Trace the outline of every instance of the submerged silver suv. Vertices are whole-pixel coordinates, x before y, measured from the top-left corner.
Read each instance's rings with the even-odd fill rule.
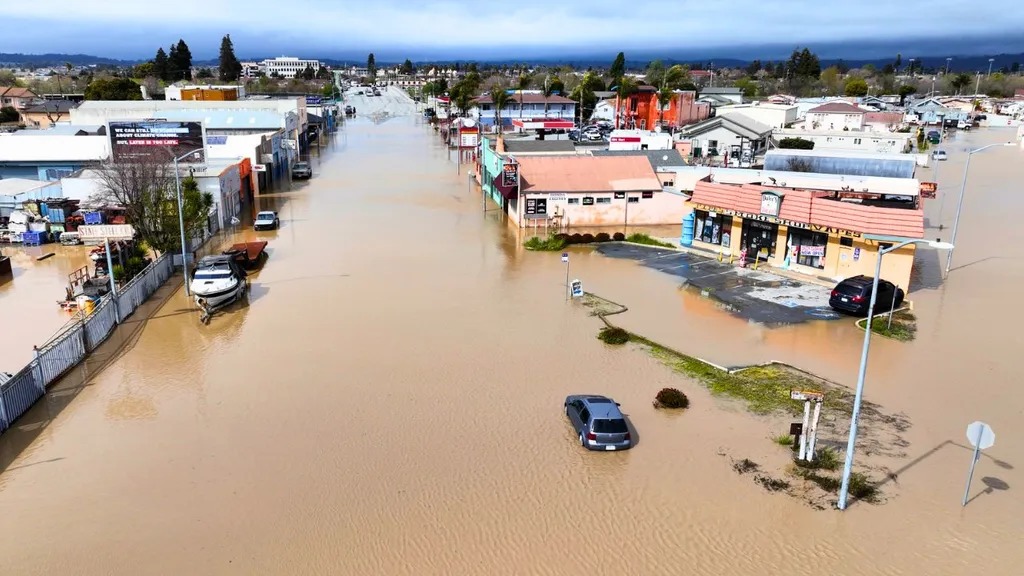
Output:
[[[604,396],[596,395],[569,395],[564,402],[566,415],[578,435],[581,445],[588,449],[610,451],[632,448],[632,438],[624,417],[619,408],[619,404]]]

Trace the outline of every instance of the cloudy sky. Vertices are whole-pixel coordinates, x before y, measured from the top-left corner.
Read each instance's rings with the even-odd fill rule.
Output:
[[[880,40],[908,41],[919,38],[1024,37],[1024,3],[1019,0],[992,0],[982,5],[962,0],[857,0],[733,0],[729,1],[653,0],[631,3],[615,0],[514,0],[497,3],[463,0],[371,0],[361,3],[345,0],[176,0],[169,2],[147,2],[143,0],[48,0],[43,10],[38,3],[20,0],[0,0],[0,22],[4,22],[0,52],[43,53],[83,53],[116,58],[150,58],[157,47],[184,37],[197,59],[214,58],[222,34],[231,33],[239,58],[287,54],[335,57],[372,51],[386,58],[460,57],[466,59],[502,56],[556,56],[562,53],[586,54],[599,50],[684,50],[689,54],[718,53],[741,54],[744,46],[850,43],[854,47]]]

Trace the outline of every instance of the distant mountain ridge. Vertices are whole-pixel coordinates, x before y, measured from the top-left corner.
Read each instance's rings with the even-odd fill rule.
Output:
[[[913,57],[912,53],[902,53],[903,66],[907,65],[912,57],[926,69],[944,69],[948,59],[950,72],[987,72],[991,58],[993,71],[1016,64],[1024,68],[1024,52],[987,55],[938,55]],[[146,60],[127,60],[83,54],[66,54],[56,53],[38,54],[0,53],[0,66],[12,66],[57,67],[69,63],[75,66],[99,65],[130,66]],[[615,55],[601,54],[514,58],[443,58],[417,60],[413,64],[432,63],[477,62],[483,64],[512,65],[522,63],[545,65],[568,64],[578,68],[594,67],[601,68],[608,66]],[[632,69],[643,69],[651,60],[659,59],[668,64],[688,64],[692,66],[712,65],[716,68],[744,68],[754,59],[705,57],[701,58],[671,57],[679,51],[667,49],[662,51],[647,49],[627,53],[627,66]],[[872,65],[879,69],[894,62],[896,53],[890,58],[861,58],[821,57],[821,66],[826,67],[841,62],[852,69]],[[320,61],[332,67],[362,65],[362,59],[355,56],[351,58],[319,57]],[[196,59],[193,64],[198,67],[211,67],[217,65],[217,59]],[[402,61],[387,61],[378,57],[378,66],[398,66]],[[785,61],[783,57],[769,58],[760,58],[761,63]],[[244,61],[259,61],[265,58],[240,58]]]

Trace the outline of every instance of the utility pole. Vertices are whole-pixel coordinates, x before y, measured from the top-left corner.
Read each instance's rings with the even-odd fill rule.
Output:
[[[988,72],[987,76],[991,76],[992,72],[993,62],[994,64],[994,58],[989,58],[988,61],[989,63]]]

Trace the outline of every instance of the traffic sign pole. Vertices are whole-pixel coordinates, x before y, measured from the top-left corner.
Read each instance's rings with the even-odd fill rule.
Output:
[[[566,273],[566,301],[569,302],[571,295],[570,275],[569,264],[569,253],[563,253],[561,258],[563,263],[565,263]]]
[[[994,443],[995,437],[994,432],[990,426],[983,422],[977,421],[970,424],[967,428],[967,438],[973,446],[974,450],[966,485],[962,501],[962,506],[966,506],[968,499],[976,465],[980,457],[981,450],[991,447]]]

